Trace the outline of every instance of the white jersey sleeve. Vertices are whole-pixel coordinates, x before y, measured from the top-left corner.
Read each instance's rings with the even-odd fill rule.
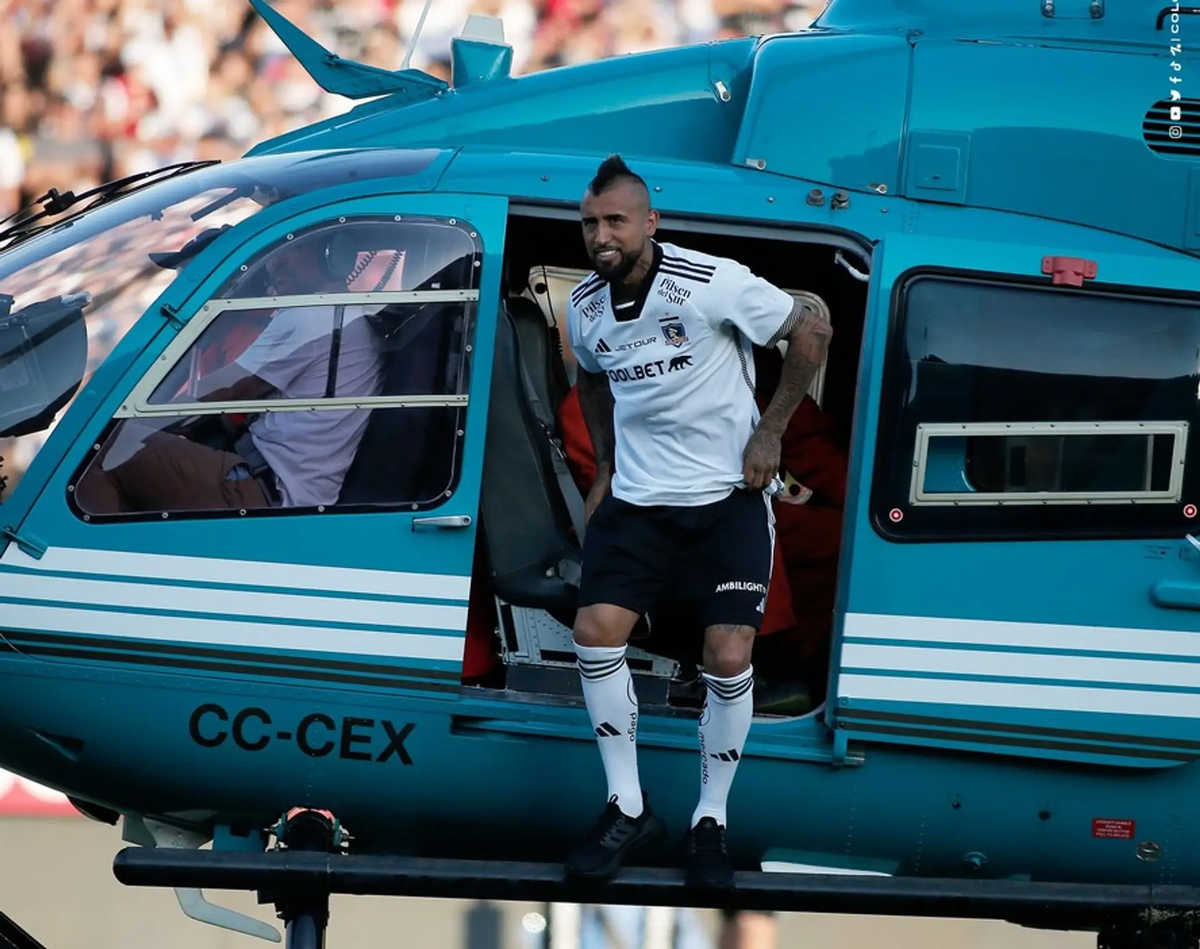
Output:
[[[753,344],[763,347],[773,346],[790,332],[795,322],[791,317],[795,301],[791,296],[764,279],[755,275],[744,265],[727,259],[714,273],[710,287],[711,296],[707,308],[710,318],[716,325],[729,324],[741,331]]]

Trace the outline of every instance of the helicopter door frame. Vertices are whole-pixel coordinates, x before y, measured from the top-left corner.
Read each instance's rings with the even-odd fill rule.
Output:
[[[358,192],[339,201],[334,189],[303,209],[280,205],[242,223],[204,250],[141,318],[154,321],[160,310],[170,318],[110,390],[59,463],[20,525],[46,547],[37,558],[10,544],[0,559],[0,599],[19,633],[21,652],[55,661],[64,636],[89,645],[84,659],[116,671],[133,671],[126,658],[136,649],[141,674],[153,668],[165,673],[201,660],[252,683],[359,690],[458,701],[474,560],[494,342],[508,219],[508,198],[467,194],[380,191],[367,195]],[[374,295],[375,302],[434,302],[464,309],[450,350],[461,355],[457,390],[444,395],[396,394],[354,400],[354,404],[395,412],[427,406],[457,414],[450,486],[429,504],[369,502],[311,508],[169,512],[149,511],[139,515],[94,516],[81,509],[74,488],[115,427],[135,421],[161,425],[163,415],[345,408],[336,398],[280,406],[269,402],[157,405],[147,401],[155,386],[217,318],[263,304],[312,305],[308,296],[230,300],[223,288],[265,251],[311,228],[366,219],[415,225],[427,220],[462,229],[475,247],[472,289],[405,291]],[[49,584],[56,609],[41,607]],[[196,269],[211,266],[198,281]]]
[[[1030,221],[1028,237],[1005,243],[910,234],[888,235],[877,249],[863,355],[847,512],[826,715],[839,754],[861,741],[1141,768],[1171,767],[1200,757],[1195,730],[1200,704],[1194,664],[1200,657],[1194,610],[1200,609],[1200,553],[1185,537],[1199,504],[1194,367],[1181,369],[1193,344],[1200,266],[1195,260],[1089,230]],[[1038,460],[1024,440],[1076,440],[1070,451],[1086,461],[1046,488],[1029,479],[982,491],[984,441],[1002,439],[999,456]],[[1143,438],[1153,463],[1140,468],[1123,441]],[[1027,345],[993,348],[1010,326]],[[1011,422],[1023,431],[997,436],[995,423]],[[947,442],[936,456],[927,450],[936,435]],[[1143,404],[1142,417],[1130,417],[1126,404]],[[909,344],[899,336],[920,319]],[[1105,358],[1119,364],[1112,372],[1098,368]],[[947,439],[945,425],[954,423],[960,433]]]

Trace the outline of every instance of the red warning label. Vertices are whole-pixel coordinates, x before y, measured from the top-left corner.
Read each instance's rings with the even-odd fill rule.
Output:
[[[1132,839],[1134,835],[1135,824],[1134,820],[1094,818],[1092,822],[1092,836],[1096,838],[1121,839]]]

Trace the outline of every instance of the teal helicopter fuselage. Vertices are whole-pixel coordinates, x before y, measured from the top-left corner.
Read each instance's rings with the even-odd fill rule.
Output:
[[[101,206],[0,253],[0,287],[17,305],[88,292],[87,304],[59,303],[90,328],[27,334],[0,371],[14,395],[0,421],[17,430],[87,375],[0,514],[0,766],[68,792],[90,814],[126,818],[128,839],[147,843],[144,818],[213,836],[215,848],[262,849],[261,831],[294,805],[332,810],[365,852],[556,861],[594,817],[605,793],[600,757],[569,663],[529,630],[562,629],[561,537],[538,512],[554,507],[555,478],[530,482],[499,432],[524,432],[502,405],[522,400],[532,336],[512,311],[587,273],[577,204],[601,157],[617,151],[648,181],[668,239],[735,257],[784,288],[816,292],[829,303],[836,336],[819,393],[849,456],[826,703],[806,716],[756,718],[730,799],[729,843],[737,858],[900,875],[1200,885],[1200,549],[1189,541],[1200,499],[1197,393],[1200,377],[1200,56],[1200,18],[1107,2],[873,3],[837,0],[811,30],[619,58],[509,79],[503,46],[457,40],[453,87],[411,74],[361,74],[368,101],[345,114],[260,145],[236,163],[193,169]],[[345,297],[346,304],[450,307],[439,376],[357,402],[382,417],[425,413],[430,426],[356,464],[364,494],[328,503],[245,510],[106,512],[79,493],[87,473],[135,424],[166,427],[279,407],[160,397],[192,370],[207,329],[280,300],[240,284],[296,238],[358,227],[411,243],[404,269],[431,279]],[[674,832],[684,833],[700,780],[695,710],[672,705],[664,665],[650,650],[638,680],[646,695],[637,729],[644,785]],[[462,684],[468,610],[497,596],[505,683]],[[183,262],[153,262],[214,222],[227,224]],[[404,458],[418,458],[429,477],[398,488]],[[105,359],[95,358],[105,332],[120,338]],[[439,283],[435,262],[466,264]],[[347,409],[317,397],[301,412]]]

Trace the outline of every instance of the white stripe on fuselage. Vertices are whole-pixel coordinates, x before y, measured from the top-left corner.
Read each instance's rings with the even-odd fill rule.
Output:
[[[1022,647],[1050,652],[1067,649],[1099,653],[1118,652],[1163,656],[1200,657],[1200,633],[1103,626],[1093,626],[901,615],[850,613],[845,618],[843,635],[848,638],[883,640],[904,640],[926,644]]]
[[[853,700],[883,701],[903,703],[1022,709],[1061,712],[1077,712],[1181,718],[1200,718],[1200,692],[1184,693],[981,681],[969,679],[942,679],[846,674],[838,678],[838,697]]]
[[[130,552],[94,549],[50,547],[41,559],[33,559],[12,543],[0,560],[0,564],[40,571],[78,574],[98,578],[119,577],[143,580],[178,580],[233,586],[279,587],[307,591],[465,601],[469,597],[470,577],[329,566]]]
[[[890,702],[1187,718],[1200,718],[1200,661],[1200,633],[1146,629],[853,613],[846,615],[840,668],[837,689],[838,699]],[[993,681],[997,677],[1042,681]],[[1064,649],[1092,655],[1063,655]],[[1127,657],[1104,655],[1118,652],[1131,654]],[[1043,680],[1065,679],[1061,685]]]
[[[79,609],[9,604],[3,604],[3,626],[8,629],[64,634],[279,650],[323,652],[362,656],[460,662],[464,642],[461,636],[392,632],[370,632],[343,628],[298,626],[285,624],[240,622],[232,619],[207,619],[105,611],[102,607]],[[465,629],[466,610],[462,608],[462,624]]]
[[[465,627],[465,607],[357,598],[265,592],[214,587],[190,587],[0,572],[0,603],[39,602],[99,608],[111,607],[154,612],[170,611],[191,614],[206,614],[211,618],[260,618],[279,621],[298,620],[338,625],[433,629],[460,631]]]
[[[32,558],[12,544],[0,560],[0,627],[22,631],[424,660],[461,662],[470,578],[430,574],[393,573],[386,571],[51,547],[41,559]],[[405,597],[459,601],[454,603],[413,603]],[[444,630],[441,635],[414,630]],[[280,587],[284,592],[254,587]],[[354,629],[371,625],[378,630]]]

